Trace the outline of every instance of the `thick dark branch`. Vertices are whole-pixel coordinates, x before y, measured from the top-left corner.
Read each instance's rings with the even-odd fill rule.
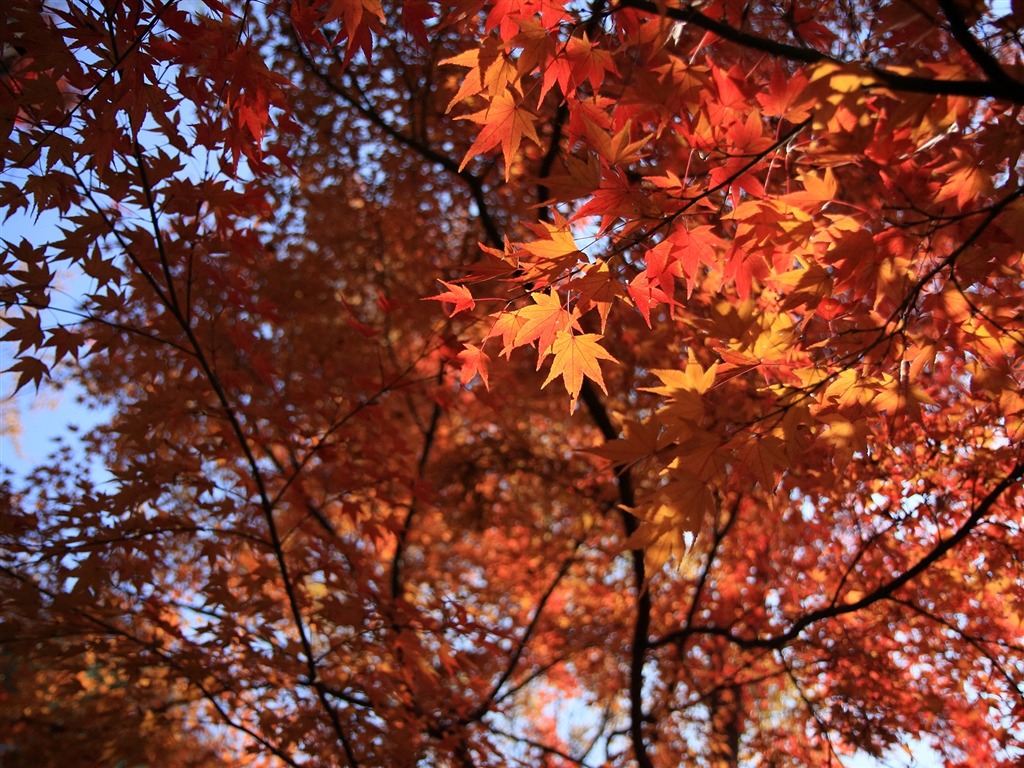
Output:
[[[868,67],[868,71],[881,81],[883,86],[894,91],[937,95],[956,96],[978,99],[992,98],[1018,104],[1024,104],[1024,84],[1005,84],[979,80],[950,80],[938,78],[930,78],[897,74],[877,67]]]
[[[742,496],[737,496],[736,500],[729,511],[725,524],[720,527],[716,526],[711,545],[704,565],[701,571],[685,620],[684,626],[690,626],[698,609],[702,595],[721,546],[738,517],[739,506],[742,500]]]
[[[975,649],[986,662],[992,666],[1007,683],[1008,690],[1014,694],[1020,703],[1024,704],[1024,686],[1019,680],[1015,679],[1006,665],[1005,665],[984,647],[985,642],[999,645],[993,641],[971,635],[952,622],[925,609],[913,601],[894,598],[889,598],[892,602],[904,606],[924,618],[941,626],[961,638]],[[1022,650],[1018,645],[1008,644],[1011,649],[1018,653]]]
[[[580,398],[583,402],[592,420],[598,428],[605,440],[610,441],[619,438],[619,431],[613,424],[592,382],[588,379],[584,379],[580,392]],[[616,467],[616,472],[619,479],[619,490],[620,503],[631,507],[635,503],[631,480],[628,467]]]
[[[550,190],[545,181],[550,175],[556,159],[561,152],[561,143],[565,123],[569,116],[568,104],[563,102],[559,107],[551,123],[551,137],[549,147],[542,160],[538,173],[539,182],[537,188],[538,206],[538,217],[541,221],[550,222],[551,218],[549,202]]]
[[[267,527],[271,546],[295,629],[301,646],[308,677],[307,684],[313,687],[351,766],[359,766],[351,745],[336,710],[323,691],[316,687],[319,673],[308,630],[299,600],[295,582],[284,551],[284,543],[275,517],[276,507],[270,496],[263,472],[256,457],[254,447],[245,429],[239,412],[188,319],[189,312],[180,305],[174,290],[173,275],[162,229],[158,225],[154,191],[145,172],[142,150],[137,134],[133,143],[133,153],[138,169],[164,277],[167,282],[166,291],[161,291],[154,277],[144,270],[144,274],[162,304],[177,324],[192,350],[195,360],[216,398],[242,453],[257,492],[259,510]],[[127,249],[128,257],[137,265],[141,264]]]
[[[616,7],[630,8],[654,15],[660,15],[678,22],[691,23],[700,28],[713,33],[724,39],[742,46],[760,51],[779,58],[806,63],[816,63],[833,58],[815,49],[779,42],[743,31],[705,15],[694,7],[667,8],[651,0],[620,0]]]
[[[398,534],[394,553],[392,558],[391,577],[391,597],[396,600],[402,598],[403,592],[401,571],[409,534],[412,528],[417,509],[415,495],[410,504],[404,521]],[[442,409],[439,403],[435,403],[432,409],[430,421],[424,433],[424,439],[417,465],[417,478],[422,479],[425,468],[428,462],[442,414]],[[444,377],[444,363],[442,363],[437,374],[438,384],[443,383]]]
[[[964,50],[985,74],[991,82],[1007,88],[1019,91],[1024,88],[1024,84],[1015,81],[1003,68],[997,59],[987,50],[971,32],[969,27],[953,0],[937,0],[949,23],[950,31],[954,38]]]
[[[477,209],[477,216],[491,246],[501,248],[504,243],[496,222],[492,218],[487,204],[484,186],[481,179],[466,169],[460,169],[459,163],[420,140],[397,129],[374,110],[365,105],[319,66],[303,45],[294,29],[290,25],[288,29],[293,41],[293,50],[309,71],[332,93],[358,112],[387,137],[400,146],[412,151],[423,159],[439,166],[445,171],[457,177],[466,184]]]
[[[942,540],[916,563],[901,574],[854,602],[841,605],[833,604],[800,617],[785,631],[777,635],[754,637],[736,635],[726,628],[712,626],[702,627],[686,627],[651,641],[650,647],[658,647],[669,643],[682,642],[692,635],[704,635],[719,636],[740,647],[782,649],[798,637],[808,627],[823,621],[859,611],[883,600],[891,599],[902,588],[917,578],[961,544],[989,513],[1003,494],[1024,479],[1024,462],[1017,464],[984,498],[951,537]]]
[[[640,768],[653,768],[653,764],[647,752],[643,727],[645,720],[643,701],[644,671],[647,652],[650,646],[651,600],[650,591],[647,587],[643,550],[632,550],[631,555],[635,580],[637,584],[637,606],[630,660],[630,680],[629,689],[630,711],[630,734],[636,760]],[[631,535],[638,527],[638,521],[626,511],[623,515],[627,536]]]
[[[865,64],[865,69],[878,79],[879,85],[896,91],[977,98],[993,98],[1024,105],[1024,85],[1010,78],[993,59],[991,64],[975,58],[979,65],[989,76],[991,80],[951,80],[902,75],[880,67]],[[630,8],[654,15],[661,15],[672,20],[692,24],[740,46],[765,53],[778,58],[809,64],[831,61],[854,64],[861,63],[842,61],[816,49],[788,44],[743,31],[707,16],[692,7],[680,8],[666,8],[651,0],[621,0],[617,7]],[[981,51],[980,56],[992,58],[968,32],[967,35]],[[943,0],[943,5],[950,0]]]
[[[489,729],[492,733],[520,744],[528,746],[547,754],[555,756],[563,760],[579,766],[586,766],[585,762],[565,752],[535,740],[513,734],[495,726],[491,725]]]
[[[631,648],[629,692],[630,708],[630,735],[638,765],[642,768],[652,768],[653,764],[646,751],[643,729],[644,720],[643,699],[644,671],[647,651],[650,647],[650,636],[651,597],[648,589],[643,550],[634,550],[630,553],[637,594],[636,614]],[[580,395],[592,419],[607,441],[618,439],[619,433],[612,422],[595,388],[589,380],[585,380]],[[629,468],[624,466],[615,467],[620,501],[624,507],[635,507],[635,493]],[[638,520],[628,512],[623,512],[622,516],[626,537],[631,536],[639,526]]]
[[[645,717],[643,707],[644,670],[647,652],[650,647],[650,637],[651,597],[648,589],[643,550],[632,550],[630,554],[637,593],[636,617],[631,647],[629,693],[630,707],[630,735],[637,763],[642,768],[653,768],[653,764],[647,754],[643,731]],[[592,419],[607,441],[619,438],[619,432],[613,424],[592,382],[584,380],[580,395]],[[618,486],[620,503],[627,508],[635,507],[635,495],[630,468],[618,465],[615,469]],[[637,529],[639,524],[634,515],[624,511],[622,517],[627,540]]]

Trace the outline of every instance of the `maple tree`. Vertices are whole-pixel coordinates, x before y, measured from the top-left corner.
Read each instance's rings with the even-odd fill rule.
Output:
[[[29,765],[60,764],[79,754],[99,764],[382,765],[838,765],[843,756],[930,743],[946,765],[1017,765],[1024,754],[1024,279],[1024,72],[1021,5],[959,0],[806,2],[299,0],[288,2],[14,0],[0,20],[0,153],[6,377],[22,392],[72,381],[111,416],[30,473],[3,481],[0,756]],[[15,229],[18,218],[56,225]]]

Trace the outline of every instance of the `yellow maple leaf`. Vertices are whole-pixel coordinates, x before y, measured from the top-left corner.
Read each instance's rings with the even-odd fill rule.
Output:
[[[684,472],[676,472],[672,481],[655,491],[653,495],[630,512],[641,520],[641,524],[624,545],[625,549],[644,549],[646,566],[652,572],[660,569],[674,556],[681,561],[694,537],[701,531],[707,514],[714,509],[714,499],[707,485],[694,475]]]
[[[690,358],[683,370],[665,369],[656,369],[652,371],[662,382],[663,386],[642,388],[646,391],[672,398],[681,391],[687,391],[702,394],[708,390],[714,383],[718,364],[714,363],[706,369],[699,364],[691,353]]]

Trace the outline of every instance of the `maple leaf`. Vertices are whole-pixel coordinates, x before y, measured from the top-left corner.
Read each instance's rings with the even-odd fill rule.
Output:
[[[697,394],[704,394],[714,385],[718,364],[714,363],[706,368],[699,363],[691,351],[688,361],[682,370],[670,369],[656,369],[652,371],[662,382],[662,386],[645,388],[644,390],[667,397],[673,397],[682,392],[693,392]]]
[[[641,422],[629,420],[622,427],[623,437],[608,442],[602,445],[587,449],[587,452],[609,460],[616,466],[627,466],[652,456],[669,444],[671,439],[668,432],[662,430],[662,425],[656,420]]]
[[[28,349],[42,347],[46,335],[42,327],[39,317],[33,314],[28,314],[21,317],[13,316],[4,317],[4,322],[12,327],[0,338],[0,342],[18,342],[17,353],[21,353]]]
[[[945,170],[948,174],[948,178],[940,189],[936,199],[943,200],[955,198],[958,208],[962,211],[969,210],[979,198],[991,193],[992,187],[991,176],[978,167],[977,161],[967,156],[963,152],[954,150],[957,156],[957,161],[949,165]]]
[[[506,89],[497,95],[486,108],[475,113],[457,118],[472,121],[484,127],[467,151],[459,167],[460,172],[474,158],[500,144],[505,164],[505,179],[509,181],[512,171],[512,162],[524,136],[540,146],[540,141],[535,128],[536,117],[530,110],[521,106],[522,99],[510,89]]]
[[[50,368],[42,361],[37,358],[24,355],[19,358],[8,368],[4,372],[18,373],[18,378],[14,392],[16,393],[29,384],[33,384],[37,392],[45,379],[50,375]]]
[[[584,81],[588,82],[595,92],[600,90],[606,73],[616,73],[616,67],[610,52],[596,47],[590,40],[585,30],[582,35],[570,37],[566,47],[565,55],[572,64],[572,72],[578,83]]]
[[[514,82],[517,76],[515,64],[507,56],[502,45],[494,39],[488,38],[477,48],[472,48],[441,62],[443,64],[468,68],[465,78],[458,91],[448,104],[445,112],[450,112],[455,105],[477,94],[485,93],[493,99],[502,94],[510,83]]]
[[[651,310],[662,304],[674,305],[675,303],[671,295],[662,288],[663,276],[656,273],[652,274],[648,268],[637,274],[627,287],[627,292],[649,328],[652,327]]]
[[[787,293],[783,306],[788,307],[806,307],[813,310],[818,307],[822,300],[830,298],[832,293],[832,281],[825,269],[817,264],[813,263],[805,267],[789,271],[772,276],[767,283]]]
[[[598,334],[581,334],[575,335],[566,330],[559,330],[552,343],[550,351],[554,355],[549,373],[542,386],[546,385],[560,375],[571,400],[570,408],[574,409],[585,377],[597,383],[603,391],[607,392],[600,367],[599,360],[606,360],[617,363],[614,357],[598,344],[602,337]]]
[[[568,269],[575,267],[585,257],[578,248],[568,222],[559,217],[554,223],[541,222],[539,226],[533,228],[541,238],[520,243],[520,266],[523,270],[523,280],[534,284],[537,289],[546,287]]]
[[[466,344],[464,348],[457,356],[461,363],[460,374],[460,381],[464,386],[469,384],[475,376],[479,375],[485,387],[489,391],[489,367],[491,360],[488,354],[479,346],[472,344]]]
[[[714,235],[710,226],[702,226],[691,229],[677,226],[669,236],[668,241],[671,245],[671,255],[678,260],[685,276],[688,296],[692,294],[699,277],[701,264],[710,265],[714,264],[716,248],[721,245],[720,239]]]
[[[576,306],[580,314],[584,314],[592,308],[596,308],[601,319],[601,332],[604,333],[614,300],[622,295],[622,285],[612,274],[605,262],[599,262],[595,264],[589,264],[584,267],[581,275],[573,278],[569,283],[569,290],[577,293]]]
[[[538,368],[541,360],[549,352],[557,335],[562,332],[578,329],[577,320],[578,314],[576,310],[570,311],[566,309],[560,296],[553,289],[546,292],[536,292],[530,295],[535,304],[522,307],[514,312],[517,322],[516,329],[510,343],[506,341],[506,348],[522,346],[536,341],[538,348]]]
[[[515,340],[526,321],[520,314],[521,310],[511,312],[501,312],[492,315],[494,322],[487,334],[486,338],[501,336],[503,347],[500,354],[508,358],[516,346]]]
[[[600,126],[588,120],[585,124],[593,148],[602,159],[612,166],[624,165],[634,162],[640,158],[639,151],[649,142],[651,137],[647,136],[635,141],[630,140],[634,131],[631,121],[627,121],[618,131],[611,135]]]
[[[700,532],[705,518],[713,508],[713,499],[707,485],[696,476],[684,471],[675,473],[673,479],[661,487],[630,512],[643,522],[624,544],[623,548],[628,550],[643,549],[648,568],[652,571],[660,570],[673,556],[680,558],[687,550],[693,534]]]
[[[784,118],[793,123],[800,123],[808,119],[810,113],[808,109],[812,102],[809,98],[802,98],[808,82],[806,75],[802,72],[792,73],[786,72],[782,66],[777,66],[773,72],[766,91],[755,95],[765,115]]]
[[[703,395],[713,386],[718,368],[717,362],[705,369],[694,358],[691,351],[691,357],[683,370],[665,369],[656,369],[652,371],[662,382],[661,386],[641,388],[644,390],[665,397],[667,401],[661,412],[663,419],[681,422],[683,425],[694,424],[704,415],[705,408]]]
[[[766,489],[774,489],[777,483],[777,473],[788,465],[790,460],[785,450],[785,445],[781,439],[772,435],[757,435],[742,442],[737,451],[739,459],[744,469],[749,474]]]
[[[453,284],[442,280],[438,280],[448,290],[435,296],[428,297],[424,300],[429,300],[438,301],[454,305],[449,315],[453,316],[461,312],[471,310],[476,307],[476,302],[468,288],[462,285]]]
[[[840,413],[831,413],[818,416],[818,420],[827,426],[821,437],[822,441],[833,449],[836,469],[841,472],[846,470],[853,459],[855,453],[863,451],[867,445],[869,434],[869,427],[862,417],[852,419]]]
[[[556,172],[546,180],[546,185],[551,194],[553,199],[566,200],[573,200],[590,195],[599,186],[601,173],[599,160],[589,153],[586,158],[579,158],[572,156],[565,157],[565,170]]]
[[[429,45],[429,36],[424,21],[437,17],[437,11],[431,6],[427,0],[403,0],[401,15],[403,25],[417,43],[426,49]]]
[[[557,67],[552,65],[558,45],[548,31],[537,19],[530,17],[518,17],[513,20],[520,30],[510,44],[520,50],[517,60],[517,68],[520,76],[525,76],[537,71],[543,71],[544,74],[537,101],[538,105],[542,104],[545,96],[558,79]]]

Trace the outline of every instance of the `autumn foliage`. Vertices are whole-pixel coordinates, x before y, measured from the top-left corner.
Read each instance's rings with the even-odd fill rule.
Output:
[[[1024,6],[1015,2],[564,0],[202,0],[12,0],[0,16],[0,196],[5,387],[19,397],[67,383],[108,416],[99,427],[66,439],[31,475],[4,478],[0,550],[0,760],[4,765],[523,766],[837,766],[856,751],[882,758],[930,744],[945,766],[1019,766],[1024,752]]]

